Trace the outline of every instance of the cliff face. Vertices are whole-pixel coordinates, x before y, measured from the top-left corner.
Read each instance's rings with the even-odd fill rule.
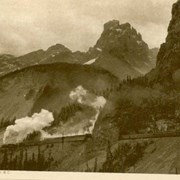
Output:
[[[172,18],[169,25],[168,30],[168,34],[166,40],[166,42],[162,44],[159,52],[157,58],[157,62],[156,67],[157,75],[156,77],[158,81],[169,82],[176,81],[174,82],[179,81],[180,71],[179,73],[180,65],[180,2],[179,0],[173,5],[172,12]]]

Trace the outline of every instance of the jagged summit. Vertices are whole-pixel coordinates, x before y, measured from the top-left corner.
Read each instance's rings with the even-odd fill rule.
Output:
[[[154,66],[154,62],[149,57],[150,55],[150,51],[148,46],[143,40],[141,34],[137,32],[135,28],[132,27],[130,23],[126,23],[122,24],[117,20],[111,20],[104,24],[104,29],[100,37],[97,41],[94,47],[89,48],[88,54],[90,58],[91,56],[89,63],[93,62],[93,65],[101,66],[109,71],[113,74],[122,79],[126,78],[127,76],[136,77],[144,74],[151,70]]]
[[[104,50],[111,50],[115,48],[119,51],[126,51],[130,50],[134,48],[141,48],[141,46],[143,46],[145,51],[148,51],[148,46],[142,39],[142,37],[140,33],[136,33],[138,32],[128,23],[120,24],[118,20],[113,20],[104,24],[104,30],[100,38],[97,42],[95,46],[95,48],[98,48]]]

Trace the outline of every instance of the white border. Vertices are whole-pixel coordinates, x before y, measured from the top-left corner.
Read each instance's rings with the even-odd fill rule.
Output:
[[[148,180],[180,180],[180,176],[178,175],[165,175],[145,174],[126,174],[102,173],[82,173],[62,172],[35,172],[15,171],[1,171],[0,174],[0,180],[25,180],[70,180],[122,180]]]

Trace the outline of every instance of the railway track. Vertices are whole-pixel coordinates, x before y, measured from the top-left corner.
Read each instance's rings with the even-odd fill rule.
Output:
[[[141,139],[155,138],[159,138],[172,137],[180,137],[180,132],[165,132],[161,133],[157,133],[141,134],[136,134],[122,135],[120,139],[121,140],[126,140]]]

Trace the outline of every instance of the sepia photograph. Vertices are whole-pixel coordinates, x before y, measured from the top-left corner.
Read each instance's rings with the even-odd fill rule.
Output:
[[[62,172],[67,173],[77,172],[85,174],[111,174],[115,176],[119,174],[147,174],[176,175],[180,174],[180,0],[35,0],[1,0],[0,5],[0,110],[0,173],[10,174],[16,172],[22,174],[26,172],[36,173],[43,172],[52,179],[55,175],[50,174]]]

